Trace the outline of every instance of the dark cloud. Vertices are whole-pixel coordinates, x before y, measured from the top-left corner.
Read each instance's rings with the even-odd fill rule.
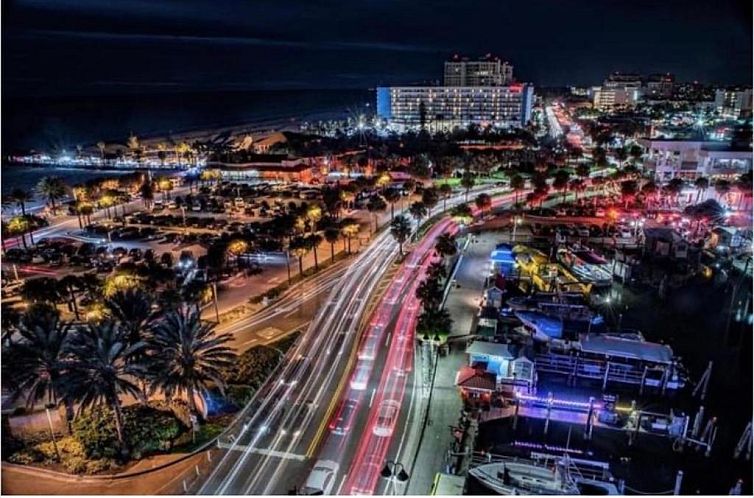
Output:
[[[478,55],[490,52],[511,60],[518,78],[540,85],[597,84],[609,71],[675,72],[679,79],[729,83],[750,82],[752,53],[751,1],[653,0],[618,1],[614,0],[531,0],[524,2],[481,0],[462,2],[455,0],[364,0],[354,1],[304,0],[153,0],[19,0],[3,2],[3,83],[6,92],[73,94],[144,89],[309,88],[368,87],[383,83],[401,83],[440,78],[444,58],[455,52]]]

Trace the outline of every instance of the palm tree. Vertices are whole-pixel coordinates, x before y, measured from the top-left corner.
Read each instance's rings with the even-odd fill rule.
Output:
[[[335,262],[334,251],[334,245],[338,240],[340,236],[340,230],[336,227],[327,227],[324,231],[324,237],[327,242],[331,244],[331,260],[333,264]]]
[[[51,206],[53,213],[56,211],[56,201],[60,200],[65,195],[67,187],[61,178],[56,176],[46,176],[41,179],[37,185],[37,189],[41,195],[47,199]]]
[[[439,192],[443,200],[443,211],[447,211],[447,199],[452,193],[452,188],[449,183],[445,182],[439,186]]]
[[[409,212],[413,218],[417,221],[417,226],[421,225],[421,219],[427,215],[428,211],[425,205],[421,201],[417,201],[412,203],[409,208]]]
[[[442,300],[443,292],[437,280],[428,278],[420,283],[416,290],[416,296],[422,303],[422,305],[425,310],[438,309]]]
[[[699,177],[695,180],[694,185],[697,190],[696,203],[699,203],[702,193],[708,189],[709,185],[709,179],[705,177]]]
[[[454,255],[457,253],[457,249],[456,240],[454,236],[449,233],[442,233],[437,239],[435,246],[435,250],[441,257],[445,257]]]
[[[482,215],[492,207],[492,200],[489,194],[484,193],[480,193],[475,199],[475,204],[477,208],[481,211]]]
[[[465,200],[468,201],[468,195],[471,188],[473,188],[476,182],[475,176],[469,171],[465,171],[460,181],[461,186],[465,189]]]
[[[628,153],[626,149],[624,147],[620,147],[616,149],[615,149],[614,153],[615,157],[618,161],[620,166],[623,166],[624,163],[628,157]]]
[[[149,208],[151,204],[154,199],[154,186],[150,180],[145,180],[139,189],[142,199],[144,203],[145,207]]]
[[[645,183],[641,188],[641,192],[644,194],[646,199],[653,199],[656,194],[658,190],[656,183],[652,181]]]
[[[419,317],[417,324],[417,336],[422,340],[437,340],[441,341],[449,335],[451,331],[453,322],[447,309],[425,309]]]
[[[32,193],[28,191],[21,188],[14,188],[9,194],[6,199],[7,204],[14,204],[21,209],[22,216],[26,216],[26,212],[25,210],[26,204],[33,201],[34,197]]]
[[[443,279],[447,277],[446,267],[442,261],[435,261],[428,266],[427,271],[427,275],[429,279],[438,280]]]
[[[728,180],[720,179],[714,185],[715,190],[718,196],[718,200],[722,201],[723,198],[729,193],[731,189],[731,185]]]
[[[122,450],[127,454],[126,438],[122,408],[122,395],[132,395],[138,399],[142,399],[142,393],[134,381],[145,377],[147,372],[144,363],[132,361],[133,357],[142,353],[146,346],[143,341],[129,346],[125,332],[114,321],[103,321],[96,325],[90,324],[71,337],[69,350],[72,357],[69,373],[62,378],[63,391],[67,400],[79,403],[79,413],[94,406],[106,406],[113,410],[118,440]]]
[[[66,294],[69,298],[69,310],[73,310],[76,320],[80,319],[79,311],[76,296],[76,291],[80,289],[81,286],[79,277],[73,274],[69,274],[61,278],[57,283],[61,290],[60,295]]]
[[[394,207],[395,203],[401,199],[402,195],[398,189],[392,188],[388,188],[383,191],[383,197],[385,201],[389,203],[391,208],[391,221],[394,217]]]
[[[403,244],[407,239],[411,232],[411,226],[409,220],[403,215],[398,215],[392,220],[390,229],[393,237],[399,244],[399,252],[401,256],[403,255],[402,248]]]
[[[344,246],[347,240],[348,247],[347,252],[351,255],[351,241],[352,237],[356,236],[359,232],[360,227],[357,221],[353,219],[344,219],[341,225],[341,231],[344,237]]]
[[[553,184],[552,183],[554,189],[562,192],[563,196],[563,202],[565,202],[566,197],[568,189],[570,174],[568,171],[561,169],[556,172],[554,177]]]
[[[636,181],[632,180],[626,180],[621,183],[621,195],[624,201],[624,208],[628,210],[628,205],[635,196],[638,191],[638,186]]]
[[[60,380],[66,369],[67,350],[71,324],[67,322],[62,322],[56,309],[48,304],[33,305],[21,319],[16,328],[18,339],[3,348],[3,385],[10,388],[14,400],[24,397],[27,407],[32,407],[37,401],[43,401],[50,407],[57,405],[62,397]]]
[[[515,204],[518,204],[519,197],[519,193],[524,190],[525,186],[525,180],[520,174],[516,174],[511,177],[510,186],[513,190],[515,195]]]
[[[152,391],[161,390],[169,397],[177,395],[186,396],[192,414],[201,419],[201,414],[196,405],[195,394],[206,393],[209,386],[214,385],[224,394],[225,383],[221,372],[232,365],[236,357],[234,350],[225,345],[233,339],[230,334],[214,334],[215,323],[202,321],[198,312],[184,308],[167,314],[152,327],[152,336],[149,342],[152,362],[149,377],[152,382]]]
[[[315,265],[315,272],[318,271],[318,255],[317,250],[323,239],[323,237],[317,233],[313,233],[307,237],[306,236],[306,241],[309,246],[313,252]]]
[[[298,258],[299,268],[299,272],[301,276],[303,273],[303,265],[302,261],[304,256],[308,253],[311,247],[306,238],[299,235],[291,239],[289,243],[289,250]]]
[[[145,339],[144,334],[149,328],[149,324],[153,317],[152,304],[152,299],[150,295],[138,287],[134,287],[123,290],[118,290],[111,296],[105,299],[105,305],[111,318],[119,323],[123,329],[127,340],[130,345],[137,344]]]
[[[569,186],[570,190],[574,192],[575,196],[575,200],[578,201],[578,194],[586,189],[586,186],[583,179],[579,178],[575,178],[569,181]]]
[[[590,168],[589,164],[585,163],[581,163],[576,166],[576,167],[575,171],[577,176],[583,179],[589,178],[590,174]]]
[[[381,212],[386,210],[387,204],[384,198],[376,194],[371,196],[367,204],[367,208],[369,212],[373,214],[374,220],[374,232],[378,231],[378,224],[377,213]]]

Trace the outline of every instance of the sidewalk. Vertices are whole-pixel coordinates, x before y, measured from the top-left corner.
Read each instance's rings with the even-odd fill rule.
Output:
[[[438,472],[446,472],[446,455],[453,440],[449,426],[456,426],[464,404],[455,385],[456,374],[461,367],[467,363],[464,340],[451,343],[450,352],[447,356],[438,358],[437,370],[430,403],[428,420],[418,451],[415,467],[410,471],[411,477],[406,491],[407,495],[425,495],[430,492],[435,476]],[[451,288],[446,306],[454,321],[452,337],[464,337],[470,333],[476,319],[476,314],[484,286],[484,281],[488,271],[488,256],[494,247],[494,239],[475,242],[473,238],[464,254],[455,277],[458,287]]]

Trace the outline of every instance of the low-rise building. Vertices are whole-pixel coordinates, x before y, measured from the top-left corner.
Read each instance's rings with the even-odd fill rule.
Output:
[[[645,170],[653,172],[656,179],[660,181],[666,181],[676,177],[692,180],[702,176],[713,179],[722,178],[733,178],[748,172],[752,169],[752,150],[748,148],[733,147],[725,143],[710,141],[680,140],[669,139],[644,139],[638,141],[645,151],[643,166]]]
[[[291,158],[286,155],[267,154],[251,155],[245,163],[234,163],[213,161],[208,163],[208,167],[219,169],[224,180],[246,181],[253,180],[262,180],[284,182],[295,182],[310,183],[314,177],[316,169],[309,158]]]

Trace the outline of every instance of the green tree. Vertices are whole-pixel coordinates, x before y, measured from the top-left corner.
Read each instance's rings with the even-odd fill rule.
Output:
[[[307,243],[313,252],[315,265],[315,271],[318,271],[318,247],[321,243],[323,241],[323,237],[316,233],[314,233],[309,235],[306,239]]]
[[[421,224],[421,220],[427,215],[428,211],[426,206],[420,201],[415,201],[417,202],[412,203],[409,208],[409,212],[413,218],[417,221],[417,225],[420,226]]]
[[[391,220],[395,218],[394,209],[394,205],[401,199],[402,195],[398,189],[394,188],[386,188],[383,192],[383,196],[386,201],[390,204],[391,210]]]
[[[554,177],[553,184],[553,188],[563,193],[563,202],[565,202],[566,197],[568,189],[570,177],[570,173],[568,171],[561,169],[556,172]]]
[[[442,233],[437,239],[435,245],[435,250],[441,257],[454,256],[457,252],[457,246],[455,237],[449,233]]]
[[[57,207],[56,202],[63,198],[66,194],[67,186],[61,178],[56,176],[46,176],[41,179],[37,185],[37,190],[49,203],[53,212],[56,212]]]
[[[525,186],[525,180],[520,174],[516,174],[511,177],[510,182],[510,186],[513,190],[515,195],[515,204],[517,205],[519,201],[519,196],[520,192],[524,190]]]
[[[3,386],[9,390],[14,400],[24,397],[26,406],[30,408],[37,402],[42,401],[49,407],[57,405],[62,398],[61,377],[67,369],[68,345],[71,329],[71,323],[61,321],[58,311],[49,304],[32,305],[16,326],[17,339],[3,347]]]
[[[423,190],[422,195],[422,203],[424,204],[428,211],[430,211],[437,205],[439,201],[439,196],[438,191],[435,187],[431,187]]]
[[[126,335],[116,323],[111,321],[105,321],[98,324],[90,324],[77,332],[70,340],[70,352],[72,359],[69,370],[62,380],[63,388],[67,400],[79,403],[79,412],[97,406],[106,406],[113,410],[119,445],[124,453],[128,454],[122,408],[122,396],[130,395],[142,400],[142,395],[135,381],[146,376],[146,368],[143,363],[131,361],[132,357],[140,354],[146,345],[143,341],[129,346]]]
[[[306,237],[300,236],[295,236],[290,240],[289,244],[289,248],[290,252],[294,254],[298,258],[299,270],[299,274],[303,276],[303,257],[312,249]]]
[[[22,216],[26,217],[26,209],[25,211],[26,204],[33,201],[34,197],[32,193],[28,191],[21,188],[15,188],[2,200],[4,200],[3,204],[8,205],[15,205],[21,209]]]
[[[105,305],[111,318],[120,323],[123,329],[129,344],[134,345],[144,340],[150,322],[153,317],[152,305],[153,303],[150,294],[137,287],[133,287],[125,290],[118,290],[111,296],[105,299]]]
[[[452,194],[452,188],[449,183],[445,182],[439,186],[439,192],[443,200],[443,211],[447,211],[447,205],[446,205],[448,197]]]
[[[378,220],[377,216],[379,212],[385,211],[387,207],[387,204],[384,198],[376,194],[370,197],[367,203],[367,208],[370,213],[372,213],[374,220],[374,232],[378,231]]]
[[[696,203],[700,203],[701,194],[709,188],[709,179],[704,177],[698,177],[694,183],[695,187],[697,190]]]
[[[491,209],[492,205],[492,200],[490,195],[486,193],[479,193],[475,199],[475,203],[476,207],[480,210],[483,215]]]
[[[340,230],[336,227],[327,227],[324,231],[324,235],[325,239],[331,246],[331,260],[334,264],[335,260],[335,255],[334,248],[340,236]]]
[[[474,175],[469,171],[465,171],[462,177],[460,182],[461,186],[465,189],[465,200],[468,201],[468,195],[471,188],[473,188],[476,183],[476,179]]]
[[[402,248],[403,244],[407,239],[411,233],[411,226],[409,220],[403,215],[398,215],[392,220],[390,229],[393,237],[399,244],[399,251],[400,255],[403,255]]]
[[[192,413],[198,417],[202,417],[196,405],[195,394],[205,393],[212,384],[223,392],[226,386],[221,371],[231,366],[236,358],[234,350],[226,345],[233,339],[230,334],[215,334],[213,323],[201,321],[198,311],[184,309],[168,313],[152,327],[152,336],[149,343],[152,361],[149,372],[152,391],[161,390],[169,397],[176,395],[185,395]]]

